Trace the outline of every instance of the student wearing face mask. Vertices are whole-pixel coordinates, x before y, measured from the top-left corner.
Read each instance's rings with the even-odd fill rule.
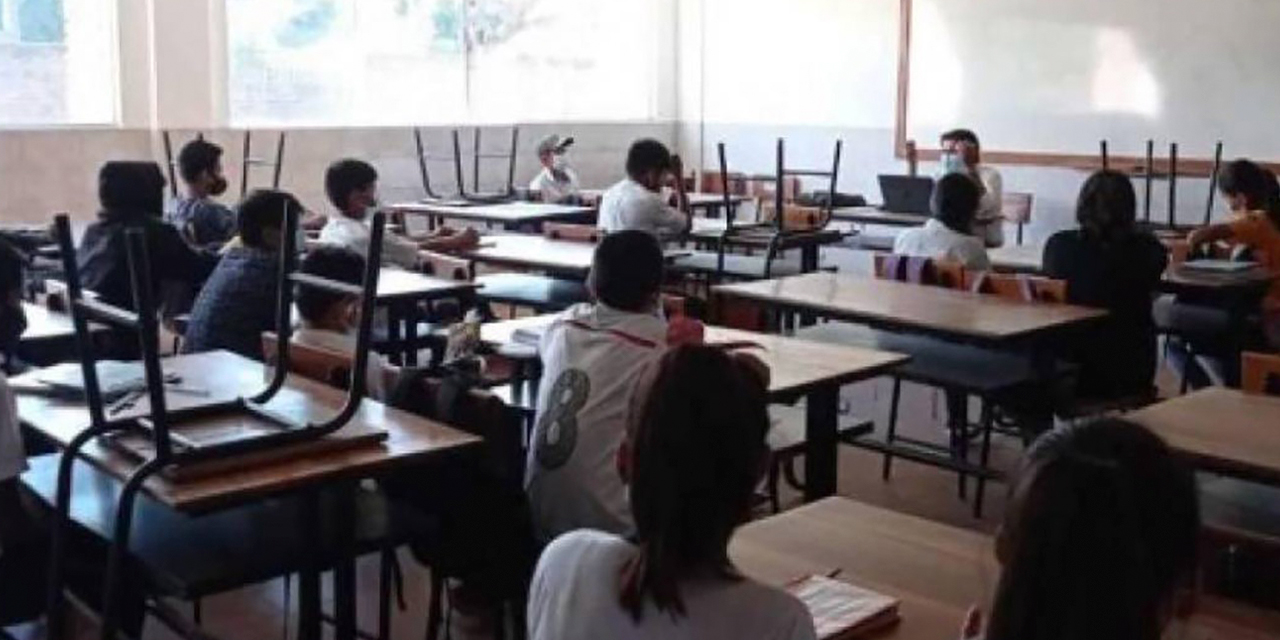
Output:
[[[626,230],[642,231],[661,239],[686,233],[692,224],[682,180],[676,179],[678,208],[669,207],[661,192],[669,176],[680,177],[683,173],[680,157],[672,155],[662,142],[650,139],[643,139],[634,143],[629,150],[626,162],[627,178],[608,189],[602,196],[599,210],[598,227],[608,233]]]
[[[180,151],[177,161],[180,176],[185,185],[186,192],[166,215],[166,219],[177,228],[188,243],[198,247],[217,249],[230,240],[236,232],[236,217],[234,211],[213,199],[224,194],[228,187],[228,182],[224,176],[221,159],[223,154],[222,147],[204,140],[198,139],[186,144]]]
[[[559,135],[553,134],[541,140],[537,146],[538,158],[542,168],[529,185],[530,191],[539,194],[541,201],[549,203],[572,203],[579,199],[580,186],[577,174],[569,165],[567,159],[567,149],[575,143],[572,137],[561,138]]]
[[[1003,228],[1003,179],[995,168],[981,163],[981,148],[979,140],[974,132],[966,129],[957,129],[944,133],[941,138],[941,167],[943,174],[959,173],[971,178],[983,189],[973,227],[973,234],[983,239],[987,247],[992,248],[1002,246],[1004,241]]]
[[[345,247],[363,256],[367,255],[371,234],[369,225],[373,215],[378,210],[377,191],[378,172],[370,165],[358,159],[342,159],[329,166],[325,176],[325,187],[328,198],[339,214],[328,219],[319,236],[320,242]],[[470,227],[460,232],[444,226],[430,235],[417,237],[387,233],[383,238],[382,264],[416,270],[421,266],[420,250],[447,252],[474,247],[478,241],[478,233]]]

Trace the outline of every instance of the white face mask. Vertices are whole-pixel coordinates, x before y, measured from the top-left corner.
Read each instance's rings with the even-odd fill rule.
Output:
[[[569,165],[565,154],[555,154],[552,158],[552,169],[556,171],[565,171]]]
[[[968,168],[961,154],[954,152],[943,152],[940,159],[940,171],[941,175],[946,175],[954,173],[968,173]]]

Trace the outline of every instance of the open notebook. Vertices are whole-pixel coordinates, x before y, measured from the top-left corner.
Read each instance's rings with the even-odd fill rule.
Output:
[[[802,601],[809,609],[814,619],[817,635],[820,640],[851,640],[865,637],[898,622],[899,600],[824,576],[810,576],[796,581],[787,586],[787,591]]]
[[[1183,264],[1184,268],[1196,271],[1220,273],[1235,273],[1248,271],[1257,267],[1259,263],[1248,261],[1241,261],[1210,259],[1189,260]]]

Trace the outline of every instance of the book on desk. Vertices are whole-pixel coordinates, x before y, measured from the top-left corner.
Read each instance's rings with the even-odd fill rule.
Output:
[[[851,640],[867,637],[899,621],[899,601],[891,597],[825,576],[812,575],[793,582],[787,586],[787,591],[803,602],[813,616],[817,637],[821,640]]]

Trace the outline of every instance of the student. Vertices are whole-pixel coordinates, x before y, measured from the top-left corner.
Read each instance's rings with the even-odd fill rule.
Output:
[[[1167,250],[1151,233],[1137,229],[1136,221],[1136,195],[1130,179],[1124,174],[1113,171],[1099,171],[1087,180],[1079,195],[1075,214],[1080,228],[1056,233],[1046,243],[1043,258],[1043,272],[1047,277],[1066,280],[1068,301],[1073,304],[1107,309],[1110,314],[1081,337],[1070,358],[1080,365],[1076,394],[1088,398],[1113,398],[1151,392],[1157,359],[1156,330],[1151,306],[1168,262]]]
[[[970,177],[980,187],[980,199],[973,225],[973,234],[983,239],[987,247],[998,247],[1004,244],[1003,223],[1003,181],[999,172],[993,167],[981,163],[981,146],[978,138],[972,130],[957,129],[944,133],[941,137],[941,163],[944,174],[958,173]]]
[[[158,165],[152,162],[130,162],[112,161],[103,165],[99,174],[99,197],[102,208],[97,221],[87,227],[77,252],[78,266],[82,287],[98,294],[102,302],[134,310],[134,299],[127,255],[126,235],[129,230],[139,229],[145,232],[151,268],[152,292],[158,301],[162,283],[170,283],[195,290],[205,280],[217,262],[216,254],[195,249],[186,243],[175,228],[162,220],[164,178]]]
[[[167,217],[168,221],[178,229],[186,240],[194,246],[218,249],[236,234],[236,214],[214,199],[227,191],[228,183],[224,176],[221,159],[224,151],[219,146],[201,139],[188,142],[180,151],[177,160],[180,177],[186,186],[186,195],[177,200]]]
[[[1028,452],[1011,493],[1012,499],[996,542],[996,553],[1002,567],[985,640],[1159,640],[1174,617],[1186,611],[1184,596],[1194,589],[1200,528],[1198,498],[1193,474],[1181,465],[1161,439],[1139,426],[1119,420],[1104,420],[1045,433]]]
[[[932,217],[922,227],[905,231],[899,234],[894,243],[894,254],[931,258],[942,261],[961,263],[966,269],[985,270],[990,269],[990,260],[982,240],[973,234],[973,222],[979,200],[979,187],[970,179],[960,174],[948,174],[940,179],[935,187],[931,200]]]
[[[293,335],[293,343],[351,357],[353,361],[360,302],[358,297],[334,293],[311,286],[298,285],[296,289],[296,306],[301,320]],[[355,285],[363,285],[365,266],[365,258],[346,248],[322,245],[311,251],[304,258],[300,267],[302,273]],[[370,398],[386,399],[386,390],[394,386],[391,382],[400,372],[382,355],[370,351],[366,369],[366,390]]]
[[[553,203],[571,203],[580,199],[580,188],[577,174],[567,163],[567,149],[575,142],[572,137],[562,138],[558,135],[553,134],[540,141],[536,149],[542,169],[529,185],[530,191],[539,194],[542,202]]]
[[[1227,242],[1250,249],[1253,258],[1264,268],[1274,273],[1280,273],[1280,190],[1273,176],[1256,164],[1247,160],[1237,160],[1227,165],[1220,176],[1219,187],[1224,199],[1237,214],[1233,220],[1198,229],[1190,234],[1188,242],[1193,253],[1201,246],[1218,242]],[[1280,279],[1272,285],[1263,303],[1264,331],[1271,346],[1280,346]]]
[[[320,242],[344,246],[362,255],[367,255],[370,238],[369,220],[378,207],[377,192],[378,173],[371,165],[357,159],[342,159],[329,166],[325,176],[325,192],[339,215],[330,217],[320,233]],[[478,240],[478,234],[470,228],[458,233],[446,226],[429,236],[416,238],[388,233],[384,236],[382,251],[383,265],[393,265],[412,270],[418,269],[421,263],[419,251],[423,249],[444,252],[459,250],[474,246]]]
[[[663,281],[663,255],[654,237],[641,231],[622,231],[606,236],[596,249],[588,284],[596,303],[573,306],[557,317],[544,334],[539,347],[544,373],[538,401],[537,419],[527,466],[526,485],[537,535],[546,542],[567,531],[587,527],[624,535],[631,533],[633,525],[625,488],[612,462],[623,437],[629,395],[643,367],[660,356],[668,342],[670,326],[660,314],[660,287]]]
[[[642,231],[661,239],[686,233],[692,225],[691,217],[683,212],[688,210],[687,201],[682,182],[683,168],[679,156],[673,156],[663,143],[650,139],[642,139],[631,145],[626,162],[627,178],[612,186],[602,195],[599,210],[598,227],[608,233],[629,230]],[[678,208],[670,208],[661,194],[662,187],[673,175],[676,181]]]
[[[248,195],[238,208],[239,244],[227,251],[202,289],[192,309],[183,347],[184,353],[195,353],[223,349],[257,360],[262,360],[262,333],[276,330],[282,225],[286,208],[295,216],[301,217],[303,207],[292,195],[280,191],[258,190]]]
[[[583,530],[562,535],[545,550],[532,581],[528,611],[530,637],[536,640],[562,638],[668,639],[697,638],[815,639],[814,621],[805,606],[789,594],[742,577],[729,558],[728,546],[735,529],[750,517],[756,487],[766,466],[768,419],[766,395],[767,371],[749,355],[731,355],[713,347],[685,346],[668,351],[647,373],[637,388],[634,413],[617,459],[618,474],[626,478],[637,529],[629,539],[614,533]]]
[[[25,543],[31,539],[32,523],[22,506],[18,476],[27,469],[26,454],[17,415],[15,401],[5,375],[8,363],[0,369],[0,625],[35,616],[40,606],[40,589],[34,596],[30,593],[32,581],[38,584],[43,567],[39,559],[33,559]],[[24,258],[8,243],[0,240],[0,356],[7,356],[12,353],[26,327],[26,317],[21,303],[24,280]]]

